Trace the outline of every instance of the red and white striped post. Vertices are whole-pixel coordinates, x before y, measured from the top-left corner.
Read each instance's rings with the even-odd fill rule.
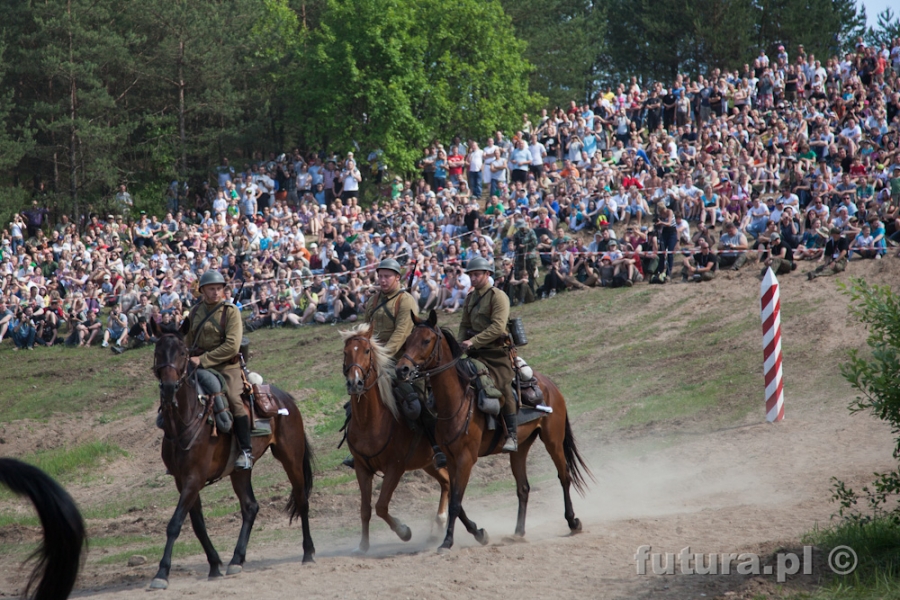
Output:
[[[771,422],[778,422],[784,419],[784,407],[783,384],[779,283],[770,267],[764,276],[760,290],[761,314],[763,334],[764,368],[766,411],[766,421]]]

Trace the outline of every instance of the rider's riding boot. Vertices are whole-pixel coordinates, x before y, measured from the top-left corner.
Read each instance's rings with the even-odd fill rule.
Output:
[[[344,406],[346,419],[343,427],[345,439],[347,435],[347,429],[351,416],[351,411],[352,405],[350,401],[347,401]],[[352,469],[355,469],[354,457],[352,455],[348,455],[342,462],[343,465],[348,467]]]
[[[505,423],[508,434],[508,438],[502,448],[502,452],[516,452],[518,447],[517,440],[517,418],[516,414],[509,414],[507,415],[503,415],[503,419]]]
[[[348,467],[352,469],[355,469],[355,463],[354,458],[352,455],[348,455],[342,462],[343,465]]]
[[[447,456],[441,451],[439,446],[435,442],[435,421],[428,419],[430,420],[425,420],[424,425],[427,431],[428,440],[432,443],[433,457],[433,462],[436,468],[440,469],[447,467]]]
[[[250,434],[250,421],[249,416],[241,416],[234,419],[233,430],[237,438],[241,453],[235,461],[235,469],[251,470],[253,466],[252,448]]]

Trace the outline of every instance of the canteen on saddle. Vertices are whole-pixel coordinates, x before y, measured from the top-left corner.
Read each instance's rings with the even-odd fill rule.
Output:
[[[532,407],[537,407],[543,404],[543,393],[534,374],[533,370],[522,358],[517,356],[515,363],[515,372],[516,376],[513,383],[514,394],[519,389],[521,392],[520,402],[524,405]]]

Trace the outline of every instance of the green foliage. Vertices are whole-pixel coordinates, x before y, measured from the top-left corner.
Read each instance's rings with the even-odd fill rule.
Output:
[[[605,47],[605,5],[585,0],[503,0],[504,9],[511,19],[517,36],[528,43],[524,55],[535,67],[529,77],[529,86],[531,90],[547,97],[551,105],[567,106],[570,100],[590,101],[595,91],[597,74],[601,69]]]
[[[853,279],[845,291],[851,298],[851,313],[868,328],[868,351],[865,355],[854,349],[849,352],[849,361],[841,366],[842,376],[861,394],[849,405],[852,413],[867,411],[890,425],[895,436],[894,457],[900,459],[900,347],[900,297],[887,286],[872,285],[861,279]],[[832,499],[840,504],[838,515],[847,521],[864,522],[880,519],[886,519],[900,525],[900,468],[886,473],[875,473],[876,479],[870,486],[863,486],[862,491],[870,513],[862,514],[855,508],[860,499],[859,494],[837,479],[833,480],[834,493]]]
[[[304,134],[308,144],[346,152],[358,147],[368,149],[381,148],[391,169],[410,170],[422,147],[434,138],[445,139],[457,134],[482,138],[497,128],[514,126],[520,113],[537,100],[528,93],[525,78],[531,67],[521,56],[525,46],[513,36],[511,25],[497,1],[462,0],[453,4],[452,19],[447,18],[446,6],[436,0],[378,1],[329,0],[318,29],[311,32],[308,47],[304,50],[291,95],[295,100],[288,117]]]
[[[76,474],[86,472],[97,466],[102,459],[113,458],[127,454],[117,445],[105,441],[101,442],[97,441],[72,447],[65,447],[47,451],[40,451],[25,457],[23,460],[40,468],[53,477],[59,479],[66,479]]]
[[[889,46],[892,40],[900,36],[900,18],[897,17],[890,8],[884,8],[886,9],[877,15],[877,26],[869,28],[866,33],[866,39],[871,44],[877,46],[883,43]]]
[[[823,588],[811,596],[815,599],[831,599],[896,598],[900,596],[895,580],[900,574],[900,525],[890,520],[877,519],[863,523],[849,522],[842,522],[826,529],[816,529],[804,536],[803,543],[817,546],[826,552],[841,546],[852,548],[859,560],[856,569],[848,575],[833,578]]]

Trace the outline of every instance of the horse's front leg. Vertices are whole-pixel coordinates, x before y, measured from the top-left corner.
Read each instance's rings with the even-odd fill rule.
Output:
[[[181,487],[181,492],[177,506],[166,530],[167,536],[167,541],[157,574],[151,582],[150,589],[166,589],[168,585],[168,579],[171,567],[171,561],[174,544],[180,533],[188,512],[193,508],[199,497],[199,493],[202,487],[202,482],[192,480],[188,480]]]
[[[242,572],[246,555],[246,551],[253,525],[259,509],[258,503],[253,492],[251,478],[252,470],[240,470],[232,473],[231,478],[233,488],[238,497],[241,507],[242,525],[233,557],[226,571],[226,575],[233,575]]]
[[[372,509],[371,503],[373,474],[367,468],[362,465],[364,461],[358,460],[355,463],[356,474],[360,493],[361,538],[355,553],[360,554],[365,554],[368,550],[370,546],[369,539],[369,532]]]
[[[189,512],[191,522],[193,529],[205,552],[210,566],[209,577],[211,579],[222,576],[220,569],[222,562],[208,535],[202,510],[201,498],[198,496],[194,506]]]

